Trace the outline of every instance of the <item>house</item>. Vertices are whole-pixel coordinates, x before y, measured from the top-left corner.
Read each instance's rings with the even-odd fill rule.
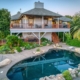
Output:
[[[10,29],[11,34],[13,33],[17,33],[17,35],[21,33],[22,33],[22,38],[25,39],[31,37],[31,38],[35,37],[39,39],[39,43],[40,45],[40,40],[43,36],[44,37],[50,40],[50,41],[54,41],[55,43],[59,42],[59,38],[57,34],[55,33],[57,32],[61,32],[65,33],[66,32],[70,32],[70,26],[69,21],[71,20],[67,18],[62,16],[62,15],[59,14],[48,10],[44,8],[44,3],[43,3],[39,1],[34,3],[34,8],[30,10],[23,13],[19,12],[15,15],[11,16],[11,20]],[[65,23],[65,24],[62,23],[66,22]],[[63,37],[64,39],[64,36]]]

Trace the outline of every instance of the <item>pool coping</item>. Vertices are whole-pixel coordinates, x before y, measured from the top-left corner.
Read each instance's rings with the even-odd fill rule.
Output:
[[[40,54],[35,54],[32,52],[36,50],[36,47],[35,49],[27,50],[22,51],[24,52],[13,54],[3,54],[3,57],[8,58],[12,60],[11,64],[8,65],[4,67],[0,68],[0,72],[3,71],[3,73],[0,73],[0,80],[9,80],[7,76],[7,73],[10,68],[14,65],[22,60],[32,57],[34,57],[38,55],[42,55]],[[58,47],[54,48],[53,45],[46,46],[42,47],[40,47],[40,49],[45,51],[46,52],[50,49],[54,49],[63,50],[67,50],[73,52],[75,52],[75,50],[73,49],[68,48],[71,46],[69,46],[64,43],[60,43],[61,46],[62,44],[62,47]],[[77,48],[76,46],[75,48]],[[42,54],[44,54],[43,52]],[[76,53],[77,53],[78,52],[76,52]],[[27,54],[26,55],[26,53],[27,53]],[[0,53],[0,55],[1,55],[1,54]]]

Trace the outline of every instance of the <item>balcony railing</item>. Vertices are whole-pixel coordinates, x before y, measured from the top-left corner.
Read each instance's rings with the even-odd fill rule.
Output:
[[[61,24],[57,25],[59,24],[47,25],[43,25],[33,24],[35,25],[31,24],[26,24],[28,23],[24,24],[11,24],[10,27],[12,29],[41,29],[46,28],[44,29],[51,28],[70,28],[70,25],[66,25],[65,23],[65,25]]]

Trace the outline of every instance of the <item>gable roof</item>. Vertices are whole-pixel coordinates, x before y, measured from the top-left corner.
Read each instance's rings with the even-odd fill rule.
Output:
[[[11,16],[11,20],[15,20],[19,19],[21,15],[29,15],[42,16],[50,16],[61,17],[62,15],[56,13],[43,8],[34,8],[21,14],[20,13],[18,14],[19,13],[15,14],[17,15]]]

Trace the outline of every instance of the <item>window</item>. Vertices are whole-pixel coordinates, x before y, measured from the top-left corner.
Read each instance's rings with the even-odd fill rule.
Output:
[[[47,26],[48,24],[48,19],[44,19],[44,25]]]
[[[34,22],[34,20],[30,18],[29,18],[28,22],[29,26],[32,26]]]

